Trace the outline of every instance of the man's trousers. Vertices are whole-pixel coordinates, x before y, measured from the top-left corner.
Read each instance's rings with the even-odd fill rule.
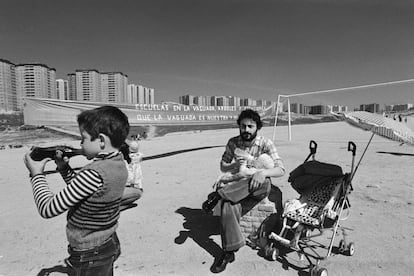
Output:
[[[240,227],[240,218],[262,200],[269,195],[271,188],[271,182],[270,178],[266,178],[265,182],[253,191],[249,191],[249,185],[250,179],[243,180],[225,185],[224,187],[218,190],[218,192],[222,198],[221,205],[221,215],[220,219],[221,223],[221,237],[223,250],[230,251],[235,251],[245,245],[245,237],[244,237]]]

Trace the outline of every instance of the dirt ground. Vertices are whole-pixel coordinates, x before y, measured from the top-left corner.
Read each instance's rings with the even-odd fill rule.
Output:
[[[137,206],[122,212],[119,224],[118,233],[121,243],[122,253],[116,264],[115,275],[211,275],[210,268],[215,256],[219,255],[221,243],[217,218],[203,213],[200,205],[206,198],[219,171],[219,161],[229,138],[238,134],[238,129],[224,129],[193,132],[170,133],[164,136],[143,140],[141,147],[145,156],[161,156],[142,162],[145,191]],[[414,193],[413,146],[403,145],[375,135],[359,166],[353,181],[354,190],[350,196],[351,207],[347,218],[342,224],[348,228],[347,240],[355,243],[355,254],[351,256],[335,254],[320,264],[328,270],[329,275],[411,275],[414,270]],[[65,215],[46,220],[41,218],[35,207],[27,170],[23,163],[23,156],[29,147],[25,146],[0,151],[0,252],[0,276],[43,275],[66,275],[63,260],[66,256]],[[287,127],[283,126],[276,129],[276,144],[288,172],[300,165],[309,153],[309,140],[315,140],[318,144],[316,159],[340,165],[346,173],[351,169],[352,155],[347,151],[348,141],[352,140],[357,146],[356,165],[371,134],[342,122],[316,124],[292,126],[292,141],[287,140]],[[301,262],[296,253],[292,252],[272,262],[260,256],[259,252],[246,246],[237,252],[236,259],[221,275],[308,275],[307,261]],[[288,173],[281,178],[273,179],[273,183],[283,191],[283,201],[298,196],[287,181]],[[65,185],[57,174],[49,174],[47,178],[53,190],[57,191]],[[73,167],[80,167],[88,162],[82,157],[75,157],[70,160]],[[79,141],[60,139],[46,142],[78,145]],[[272,137],[273,127],[264,127],[260,133],[265,136]],[[329,242],[331,231],[323,238],[323,242]],[[200,147],[212,147],[202,150],[188,150]],[[54,170],[54,165],[49,163],[47,170]],[[165,154],[180,150],[184,151],[176,154]],[[333,244],[338,245],[339,237]]]

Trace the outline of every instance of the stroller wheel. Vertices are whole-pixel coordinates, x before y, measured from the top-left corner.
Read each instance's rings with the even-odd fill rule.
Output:
[[[353,256],[355,251],[355,247],[353,242],[351,242],[350,244],[349,242],[348,249],[348,254],[349,256]]]
[[[310,275],[313,276],[328,276],[328,273],[327,269],[323,268],[324,267],[314,266],[310,271]]]
[[[346,245],[344,240],[342,240],[344,239],[340,240],[338,248],[341,253],[344,253],[346,250]]]

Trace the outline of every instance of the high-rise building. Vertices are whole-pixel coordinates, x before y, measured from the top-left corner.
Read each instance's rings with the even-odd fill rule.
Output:
[[[67,75],[68,77],[68,99],[71,100],[77,100],[76,85],[76,75],[75,73],[71,73]]]
[[[290,111],[297,114],[303,114],[304,110],[303,108],[303,104],[299,103],[293,103],[291,104],[290,105]]]
[[[127,103],[134,104],[138,103],[138,96],[137,89],[137,85],[133,84],[128,84],[127,89]]]
[[[141,85],[131,84],[128,85],[127,99],[127,103],[138,104],[154,104],[155,102],[155,93],[153,88],[148,88]]]
[[[67,80],[59,79],[57,79],[56,82],[56,90],[57,98],[61,100],[69,100],[68,82]]]
[[[138,99],[138,103],[143,104],[145,103],[144,86],[141,85],[137,85],[137,91]]]
[[[16,77],[15,74],[15,64],[7,60],[0,59],[0,111],[15,111],[18,109],[17,104]]]
[[[148,91],[148,100],[149,98],[148,104],[154,104],[155,102],[155,90],[153,88],[149,88]]]
[[[211,102],[211,96],[205,96],[205,106],[211,106],[212,105]]]
[[[123,103],[127,103],[127,96],[128,76],[120,72],[106,72],[101,74],[101,101],[104,102]]]
[[[218,96],[211,96],[210,100],[211,106],[217,106],[217,104]]]
[[[407,104],[397,104],[393,105],[392,110],[393,111],[398,112],[402,112],[407,111],[413,108],[413,104],[409,103],[405,103]]]
[[[216,105],[219,106],[228,106],[228,98],[224,96],[217,96],[216,99]]]
[[[102,101],[101,79],[101,75],[97,70],[93,69],[81,69],[75,71],[76,78],[75,83],[76,81],[76,100],[81,101],[92,101],[97,102]]]
[[[256,106],[256,101],[250,98],[245,98],[240,100],[240,105],[242,106],[249,107]]]
[[[324,115],[322,114],[327,114],[328,110],[328,107],[324,105],[314,105],[316,106],[312,106],[308,107],[310,108],[309,114],[313,114],[315,115],[320,114]]]
[[[195,99],[196,104],[200,106],[206,106],[206,97],[202,96],[196,96]]]
[[[240,105],[240,97],[229,96],[228,99],[229,106],[239,107]]]
[[[379,113],[380,111],[380,105],[375,103],[371,103],[373,104],[361,104],[360,107],[360,111],[365,111],[373,113]]]
[[[194,100],[194,96],[192,95],[184,95],[179,98],[179,103],[182,104],[187,105],[191,105],[195,104]]]
[[[16,65],[16,80],[17,100],[17,104],[19,110],[22,106],[22,97],[52,98],[55,99],[57,98],[56,91],[56,71],[54,68],[50,68],[46,65],[33,63],[34,64],[20,64]]]

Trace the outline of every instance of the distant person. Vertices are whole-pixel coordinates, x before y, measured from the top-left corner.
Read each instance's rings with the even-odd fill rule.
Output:
[[[280,177],[284,175],[285,171],[282,160],[279,156],[276,148],[271,140],[257,135],[262,126],[262,122],[258,113],[250,109],[241,112],[237,121],[239,128],[240,135],[232,138],[228,141],[225,151],[222,156],[220,165],[222,173],[231,172],[237,172],[243,163],[249,167],[254,160],[263,154],[269,155],[273,163],[270,169],[263,169],[259,170],[250,177],[224,185],[215,192],[211,193],[208,198],[202,205],[203,210],[210,213],[217,203],[222,200],[221,208],[220,212],[222,251],[221,255],[216,259],[211,267],[211,272],[218,273],[224,271],[227,265],[235,260],[235,252],[245,245],[245,239],[241,231],[239,223],[243,208],[246,207],[246,201],[258,203],[263,199],[269,195],[272,183],[269,177]],[[236,149],[243,150],[246,154],[238,154]]]
[[[123,156],[119,149],[124,142],[129,132],[129,125],[127,116],[116,107],[108,106],[103,106],[98,108],[84,111],[78,115],[77,120],[81,136],[81,147],[86,158],[94,161],[83,167],[76,175],[69,165],[69,159],[62,156],[62,152],[57,151],[56,158],[57,169],[62,176],[67,186],[55,194],[50,189],[43,172],[46,163],[52,159],[48,158],[35,162],[30,156],[30,151],[25,156],[25,163],[30,173],[34,197],[40,215],[44,218],[51,218],[68,211],[66,229],[69,257],[64,261],[75,275],[113,275],[113,264],[120,254],[120,244],[116,232],[120,215],[120,205],[128,175]]]
[[[400,122],[402,122],[402,117],[400,113],[398,116],[399,123]]]

